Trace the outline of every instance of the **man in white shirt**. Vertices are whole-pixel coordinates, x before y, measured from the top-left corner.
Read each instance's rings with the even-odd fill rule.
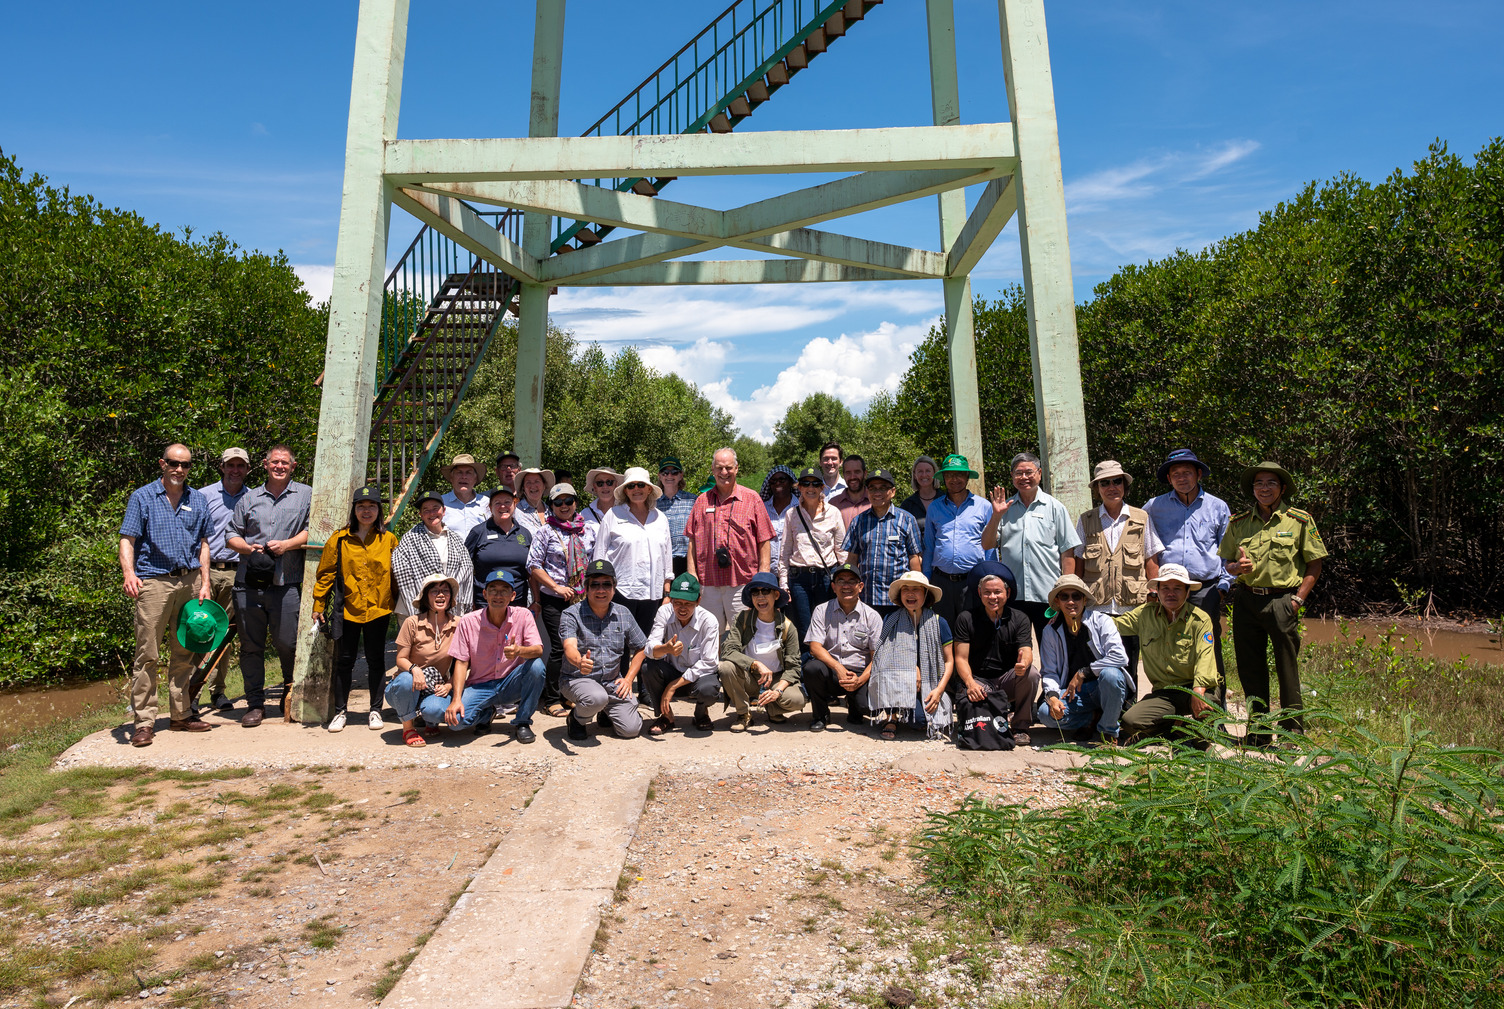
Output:
[[[476,491],[480,482],[485,478],[487,470],[484,464],[479,463],[469,454],[459,454],[454,457],[451,464],[441,469],[441,474],[450,484],[452,489],[442,497],[445,508],[445,526],[457,534],[462,543],[473,527],[484,524],[490,516],[489,497]]]
[[[847,484],[842,475],[843,456],[841,446],[833,441],[825,444],[820,451],[819,460],[825,487],[824,493],[827,501],[847,490]]]
[[[714,614],[699,605],[701,586],[695,575],[684,573],[674,578],[669,591],[669,603],[660,607],[647,640],[647,658],[643,663],[641,675],[645,694],[651,707],[659,711],[659,718],[647,728],[650,735],[659,736],[675,727],[672,703],[675,693],[685,688],[695,700],[694,727],[705,732],[711,731],[710,707],[720,696],[720,682],[718,673],[720,630]]]
[[[875,609],[860,601],[862,586],[861,576],[853,565],[844,562],[833,570],[830,585],[837,597],[813,609],[804,641],[811,656],[803,665],[802,675],[812,708],[811,731],[824,731],[830,722],[829,701],[833,696],[844,695],[848,706],[847,725],[866,725],[867,697],[866,688],[876,647],[882,628],[882,619]]]

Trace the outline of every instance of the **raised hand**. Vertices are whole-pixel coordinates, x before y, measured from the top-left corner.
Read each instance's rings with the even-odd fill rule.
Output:
[[[681,656],[684,650],[684,646],[676,633],[666,644],[670,655],[677,657]]]
[[[990,488],[989,497],[995,514],[1000,514],[1006,510],[1011,503],[1012,496],[1007,488],[999,485]]]
[[[579,666],[579,670],[582,675],[589,675],[593,672],[594,666],[593,660],[591,656],[591,651],[587,649],[581,659]]]

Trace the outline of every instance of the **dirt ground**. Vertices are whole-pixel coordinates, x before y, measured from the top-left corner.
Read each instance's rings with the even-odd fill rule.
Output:
[[[1067,797],[1061,771],[1027,767],[993,774],[951,772],[923,776],[886,768],[837,773],[787,772],[717,778],[660,776],[640,822],[617,903],[604,920],[574,1003],[586,1009],[670,1005],[749,1009],[886,1005],[889,988],[912,994],[914,1005],[974,1005],[1060,989],[1047,968],[1047,949],[960,926],[914,893],[918,878],[908,843],[920,831],[927,809],[949,810],[970,792],[1017,802],[1058,803]]]
[[[366,770],[357,765],[257,772],[241,777],[142,771],[91,791],[89,771],[81,771],[49,801],[21,820],[8,818],[1,847],[7,921],[1,928],[0,1005],[91,1006],[118,999],[164,1005],[280,1007],[316,994],[321,1007],[374,1005],[384,976],[410,959],[472,875],[521,815],[543,775],[527,768]]]

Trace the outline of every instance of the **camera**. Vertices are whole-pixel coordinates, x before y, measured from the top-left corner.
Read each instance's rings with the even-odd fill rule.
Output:
[[[718,567],[723,568],[728,568],[732,566],[732,561],[729,548],[723,545],[716,548],[715,553],[715,557]]]

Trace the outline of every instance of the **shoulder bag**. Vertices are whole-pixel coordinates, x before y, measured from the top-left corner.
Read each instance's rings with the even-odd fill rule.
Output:
[[[318,624],[321,632],[332,641],[342,638],[344,623],[344,603],[346,594],[343,582],[342,557],[342,548],[345,536],[341,536],[337,543],[336,552],[335,578],[329,592],[326,594],[322,621]]]

